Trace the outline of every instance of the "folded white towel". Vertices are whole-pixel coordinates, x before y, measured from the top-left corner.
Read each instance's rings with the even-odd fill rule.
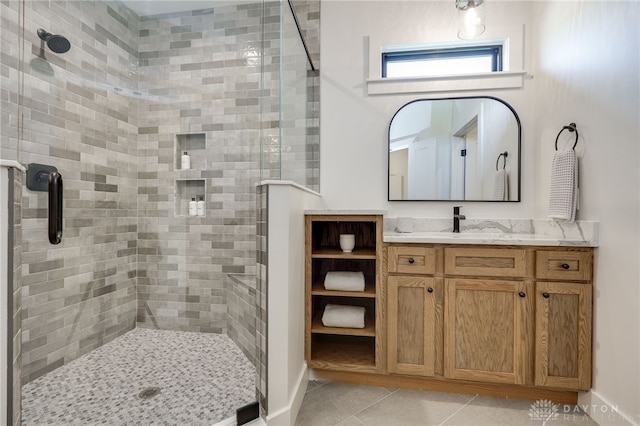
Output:
[[[506,169],[501,169],[496,172],[494,184],[494,193],[493,200],[499,200],[504,201],[509,199],[508,175]]]
[[[327,327],[359,328],[365,328],[365,308],[360,306],[352,306],[327,304],[323,312],[322,321],[323,325]]]
[[[364,291],[365,285],[364,273],[360,271],[328,271],[325,277],[324,284],[325,290],[346,291]]]
[[[575,151],[572,149],[555,153],[553,158],[551,174],[550,188],[549,209],[548,213],[550,218],[573,222],[578,208],[578,159]]]

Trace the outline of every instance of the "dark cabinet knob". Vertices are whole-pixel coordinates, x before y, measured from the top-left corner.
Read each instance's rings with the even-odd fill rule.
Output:
[[[412,264],[416,261],[412,258],[409,258],[408,261],[411,265]]]
[[[427,290],[430,294],[431,293],[434,291],[432,287],[428,287]]]
[[[561,267],[566,270],[569,269],[570,269],[570,265],[566,263],[562,263],[564,264],[561,264]]]
[[[543,292],[542,295],[544,298],[549,298],[550,296],[550,294],[546,292]]]
[[[518,295],[522,298],[526,297],[526,294],[523,292],[519,292]]]

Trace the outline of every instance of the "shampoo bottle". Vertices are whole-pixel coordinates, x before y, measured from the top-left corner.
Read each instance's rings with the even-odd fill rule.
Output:
[[[197,216],[197,203],[195,197],[192,197],[192,199],[189,203],[189,216]]]
[[[181,167],[183,170],[190,169],[190,157],[186,151],[184,151],[182,156],[181,157]]]
[[[199,201],[197,203],[197,216],[204,216],[205,214],[205,207],[204,196],[200,196],[199,199]]]

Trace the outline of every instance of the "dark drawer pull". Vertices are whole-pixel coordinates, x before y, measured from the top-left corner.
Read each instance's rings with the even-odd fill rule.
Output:
[[[522,298],[526,297],[526,294],[523,292],[519,292],[518,295]]]
[[[543,292],[542,295],[544,298],[549,298],[550,296],[550,294],[546,292]]]
[[[428,293],[432,293],[434,291],[432,287],[428,287],[427,289]]]
[[[566,270],[570,269],[570,265],[566,263],[562,263],[564,264],[561,264],[561,267]]]
[[[413,258],[409,258],[408,260],[409,264],[414,264],[415,260]]]

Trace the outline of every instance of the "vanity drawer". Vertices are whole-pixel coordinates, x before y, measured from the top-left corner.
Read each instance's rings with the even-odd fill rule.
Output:
[[[591,280],[593,256],[591,251],[556,251],[538,250],[536,256],[536,278],[563,280],[580,280],[587,281]]]
[[[436,256],[435,249],[430,247],[415,247],[391,246],[388,250],[388,254],[389,272],[394,273],[419,274],[433,274],[435,271],[435,260]]]
[[[445,248],[445,273],[451,275],[478,276],[513,277],[523,277],[527,276],[527,267],[526,254],[525,250],[515,249],[496,249],[474,248]]]

